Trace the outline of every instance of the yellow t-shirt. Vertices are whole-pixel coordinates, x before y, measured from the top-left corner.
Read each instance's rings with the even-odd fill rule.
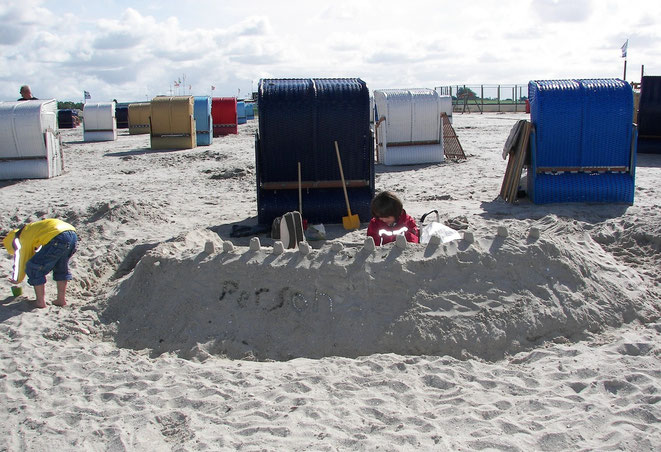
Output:
[[[3,244],[11,256],[14,256],[13,262],[12,279],[20,282],[24,279],[26,263],[31,259],[40,247],[46,244],[56,236],[65,231],[76,231],[73,226],[61,220],[55,219],[46,219],[30,223],[24,226],[18,239],[17,250],[14,249],[14,240],[19,229],[12,230],[3,240]]]

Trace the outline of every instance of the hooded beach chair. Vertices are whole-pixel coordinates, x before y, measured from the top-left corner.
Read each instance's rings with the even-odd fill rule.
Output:
[[[633,93],[630,84],[618,79],[574,79],[570,80],[542,80],[529,82],[532,130],[530,138],[531,163],[528,167],[528,195],[534,203],[589,202],[619,202],[632,204],[634,199],[635,179],[636,132],[633,122]]]
[[[638,153],[661,153],[661,76],[643,76],[642,78],[637,120],[638,126]]]
[[[0,179],[49,178],[57,176],[61,174],[63,167],[62,155],[58,133],[57,116],[57,100],[35,100],[15,102],[0,102]]]
[[[213,136],[216,137],[231,134],[238,134],[237,101],[235,97],[213,97],[212,103]]]
[[[371,219],[370,205],[374,192],[374,168],[373,143],[369,120],[369,91],[364,81],[356,78],[336,79],[260,79],[257,105],[259,129],[255,139],[258,223],[270,225],[274,218],[299,209],[299,192],[304,219],[311,223],[341,223],[348,212],[343,190],[335,143],[337,141],[347,187],[347,194],[352,214],[358,214],[362,222]],[[301,170],[300,185],[298,174],[299,162]]]
[[[245,110],[246,118],[247,120],[251,120],[254,119],[254,104],[252,103],[245,103]]]
[[[212,128],[212,119],[211,115],[212,107],[212,99],[208,96],[196,96],[194,99],[194,113],[196,132],[196,140],[198,146],[205,145],[211,145],[213,137]]]
[[[125,129],[129,128],[128,109],[130,103],[117,103],[115,107],[115,115],[116,119],[117,129]]]
[[[113,141],[117,139],[117,127],[115,119],[115,103],[111,102],[103,103],[85,103],[83,111],[83,123],[84,129],[83,136],[83,140],[87,142],[108,141]]]
[[[196,129],[194,115],[194,98],[191,96],[182,96],[168,97],[165,96],[152,98],[150,115],[151,121],[150,127],[151,149],[191,149],[196,147]]]
[[[443,110],[440,96],[435,90],[427,89],[388,89],[374,91],[375,131],[378,161],[386,165],[400,165],[430,163],[438,163],[444,161],[441,114]]]
[[[148,102],[143,102],[141,103],[131,103],[128,107],[129,134],[133,135],[138,134],[150,134],[150,122],[151,104]]]
[[[452,97],[448,95],[439,95],[440,103],[440,108],[441,114],[445,113],[451,125],[453,122],[453,110]]]
[[[69,129],[77,127],[76,119],[77,115],[75,114],[74,110],[70,109],[61,109],[57,111],[58,124],[58,128],[61,129],[67,128]]]
[[[245,106],[245,102],[241,101],[238,101],[236,105],[237,113],[237,123],[240,124],[244,124],[247,122]]]

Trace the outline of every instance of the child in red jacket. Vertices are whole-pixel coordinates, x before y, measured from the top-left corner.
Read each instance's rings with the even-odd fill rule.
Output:
[[[372,201],[371,206],[371,210],[373,217],[368,226],[367,235],[373,238],[375,245],[378,246],[395,241],[397,235],[403,235],[408,242],[419,243],[419,230],[415,221],[412,217],[407,214],[400,199],[394,193],[387,191],[383,191],[376,196]]]

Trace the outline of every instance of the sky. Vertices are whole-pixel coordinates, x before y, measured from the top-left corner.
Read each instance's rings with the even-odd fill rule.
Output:
[[[1,0],[0,5],[0,101],[17,100],[22,84],[30,84],[34,97],[82,102],[84,90],[90,93],[92,101],[146,101],[157,95],[181,94],[246,97],[258,89],[260,78],[350,77],[363,79],[370,89],[405,88],[432,88],[449,85],[525,85],[531,80],[579,78],[623,78],[622,46],[628,39],[626,80],[639,83],[643,64],[645,75],[661,75],[661,2],[657,0],[419,0],[357,0],[309,1],[291,0],[157,0]]]

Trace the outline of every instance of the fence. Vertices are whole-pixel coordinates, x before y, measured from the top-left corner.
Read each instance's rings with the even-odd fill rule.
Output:
[[[453,111],[462,113],[467,112],[526,112],[526,102],[528,98],[528,84],[502,85],[482,85],[452,85],[440,86],[433,88],[441,95],[447,95],[451,96],[453,105]]]

